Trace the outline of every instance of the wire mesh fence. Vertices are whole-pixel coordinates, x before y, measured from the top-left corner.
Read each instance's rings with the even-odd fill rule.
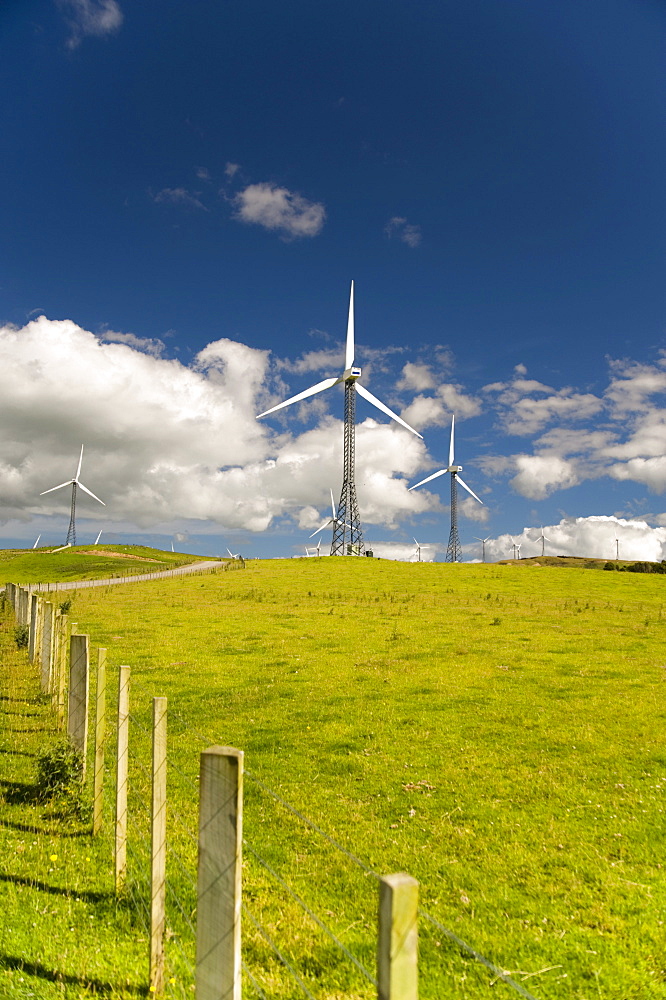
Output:
[[[362,1000],[382,994],[377,949],[379,872],[306,815],[306,811],[271,788],[251,769],[244,769],[243,894],[238,901],[243,927],[242,948],[239,955],[239,980],[246,995],[275,998],[341,996]],[[107,839],[117,861],[119,850],[123,855],[122,875],[117,880],[117,903],[146,946],[146,982],[154,982],[152,941],[155,935],[154,848],[154,699],[160,696],[139,672],[128,682],[117,668],[112,668],[106,681],[106,726],[100,729],[98,717],[90,720],[90,758],[100,749],[93,744],[103,735],[105,758],[105,790],[95,787],[94,767],[87,768],[90,794],[103,799],[98,835]],[[202,924],[202,893],[201,756],[206,749],[220,745],[220,733],[200,733],[190,714],[183,714],[177,705],[169,705],[166,765],[166,854],[164,887],[163,968],[156,991],[172,997],[209,997],[199,971],[209,938]],[[435,968],[445,947],[457,950],[467,980],[483,977],[529,1000],[534,996],[522,985],[430,914],[420,909],[420,964],[422,978]],[[67,630],[63,627],[58,641],[51,644],[50,689],[70,693],[62,686],[63,664],[68,647]],[[32,613],[33,626],[43,610],[15,588],[9,593],[20,621]],[[126,817],[119,830],[118,786],[126,783]],[[90,684],[90,712],[99,712],[94,672]],[[129,687],[129,702],[122,703],[123,682]],[[126,749],[120,728],[126,723]],[[126,754],[126,770],[118,763]],[[327,873],[323,892],[321,872]]]

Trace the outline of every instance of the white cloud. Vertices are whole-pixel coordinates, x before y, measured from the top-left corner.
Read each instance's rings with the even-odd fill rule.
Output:
[[[192,194],[183,188],[164,188],[152,197],[156,203],[164,203],[177,205],[181,205],[188,208],[194,208],[206,211],[208,210],[199,199],[198,193]]]
[[[424,391],[437,388],[437,380],[431,366],[424,363],[415,363],[409,362],[404,365],[401,377],[397,384],[396,388],[400,390]]]
[[[410,224],[405,217],[394,216],[390,219],[384,228],[384,232],[389,239],[395,237],[397,238],[413,249],[420,245],[422,238],[421,230],[418,225]]]
[[[226,177],[230,180],[234,177],[240,168],[240,164],[230,162],[226,162],[224,173]]]
[[[42,316],[22,328],[0,327],[0,521],[56,518],[66,526],[69,503],[66,490],[40,497],[40,492],[68,478],[75,471],[80,445],[85,445],[82,481],[108,505],[104,509],[82,495],[78,517],[97,519],[97,523],[133,525],[142,529],[185,521],[191,533],[207,522],[254,532],[266,530],[277,518],[312,523],[313,509],[323,518],[330,506],[329,486],[338,492],[342,462],[342,422],[329,416],[302,434],[280,433],[273,422],[256,421],[259,397],[263,395],[269,361],[268,353],[222,337],[199,352],[191,365],[146,353],[141,337],[135,350],[131,335],[114,334],[114,342],[105,342],[70,321],[51,321]],[[357,428],[357,490],[365,524],[395,525],[402,517],[430,509],[432,502],[407,491],[408,481],[424,462],[425,444],[396,425],[367,418]]]
[[[595,516],[564,518],[556,525],[524,528],[520,534],[512,536],[521,547],[520,557],[540,556],[542,551],[541,530],[548,541],[544,542],[545,555],[563,555],[614,560],[616,555],[616,538],[618,539],[619,559],[627,560],[661,561],[666,555],[666,527],[652,528],[643,520],[628,520],[611,516]],[[513,558],[512,537],[505,534],[486,542],[486,561]],[[465,552],[477,554],[478,546],[465,546]]]
[[[120,27],[123,21],[123,15],[120,7],[116,0],[58,0],[58,5],[64,12],[71,29],[71,34],[66,45],[71,48],[76,48],[85,36],[102,37],[116,32]]]
[[[557,490],[569,488],[577,484],[579,480],[573,463],[554,455],[531,455],[524,454],[514,456],[513,460],[518,472],[511,481],[512,487],[520,494],[530,499],[539,500],[544,499]]]
[[[236,217],[245,223],[258,224],[269,230],[277,231],[287,238],[312,237],[317,236],[323,227],[326,215],[323,204],[309,201],[301,195],[269,183],[250,184],[235,196]]]
[[[100,340],[109,343],[122,343],[134,349],[156,357],[161,356],[165,349],[165,345],[163,341],[158,338],[142,338],[137,336],[132,333],[125,333],[108,330],[106,330],[98,335]]]
[[[374,557],[398,561],[413,562],[418,562],[417,546],[413,543],[373,542],[366,542],[366,548],[372,549]],[[436,556],[443,548],[439,543],[421,543],[420,562],[433,562]]]
[[[615,464],[608,470],[610,475],[617,480],[629,480],[645,484],[652,492],[661,493],[666,489],[666,456],[661,456],[647,459],[641,458],[634,458],[623,464]]]
[[[478,400],[465,394],[460,386],[450,383],[443,383],[437,389],[436,396],[418,395],[405,410],[403,416],[408,423],[421,429],[431,426],[442,426],[450,424],[453,413],[457,421],[476,416],[481,412],[481,406]]]

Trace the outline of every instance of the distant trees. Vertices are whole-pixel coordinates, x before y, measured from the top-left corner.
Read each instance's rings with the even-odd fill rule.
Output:
[[[659,562],[638,561],[634,563],[619,564],[613,561],[607,561],[604,566],[604,570],[612,570],[639,573],[653,573],[662,574],[666,573],[666,559]]]

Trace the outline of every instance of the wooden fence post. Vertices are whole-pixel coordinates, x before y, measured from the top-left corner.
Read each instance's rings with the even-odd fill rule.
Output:
[[[89,696],[89,635],[73,634],[70,640],[70,662],[68,696],[67,725],[67,732],[72,745],[83,754],[83,776],[85,780],[87,748]]]
[[[240,945],[243,781],[243,752],[231,747],[212,747],[203,752],[200,759],[200,807],[199,826],[196,955],[196,1000],[241,1000],[241,964]]]
[[[116,809],[115,816],[115,885],[117,893],[123,888],[126,875],[127,828],[128,758],[129,700],[130,667],[121,665],[119,675],[117,730]]]
[[[166,912],[166,781],[167,765],[166,751],[167,743],[167,697],[154,697],[153,704],[152,790],[151,830],[151,852],[152,858],[150,919],[151,923],[150,948],[149,984],[151,991],[160,994],[164,987],[164,939]]]
[[[92,831],[93,835],[98,834],[102,826],[103,818],[103,791],[104,757],[106,734],[106,656],[107,650],[103,648],[98,648],[96,679],[95,747],[93,787],[93,824]]]
[[[37,636],[39,612],[39,606],[40,602],[37,594],[32,593],[30,596],[30,612],[29,635],[29,640],[28,651],[30,664],[34,664],[37,650]]]
[[[65,712],[66,708],[65,697],[66,673],[67,656],[69,643],[68,615],[61,614],[59,620],[58,649],[58,655],[56,668],[57,672],[56,704],[57,720],[58,729],[62,729],[65,725]]]
[[[50,693],[52,689],[52,677],[55,609],[52,602],[44,602],[42,617],[43,621],[40,660],[40,686],[42,694]]]
[[[404,872],[383,877],[380,881],[379,898],[379,924],[377,966],[378,1000],[418,1000],[418,881]]]

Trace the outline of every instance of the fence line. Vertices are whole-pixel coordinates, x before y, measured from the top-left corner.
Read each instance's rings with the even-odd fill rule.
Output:
[[[209,746],[200,754],[198,838],[190,832],[191,824],[171,809],[170,819],[181,825],[187,848],[197,847],[198,871],[196,880],[188,872],[189,859],[182,857],[168,835],[167,810],[166,698],[152,697],[152,725],[144,726],[130,710],[130,666],[118,668],[118,699],[116,719],[114,861],[117,894],[130,900],[146,930],[149,945],[147,957],[149,991],[160,994],[164,990],[166,964],[174,966],[173,950],[178,951],[178,963],[194,981],[196,1000],[240,1000],[243,971],[260,997],[264,995],[261,985],[241,958],[241,916],[243,912],[304,995],[313,997],[307,985],[241,896],[242,846],[277,883],[377,991],[378,1000],[418,1000],[417,938],[419,917],[428,922],[502,982],[528,1000],[536,1000],[524,987],[418,906],[418,882],[404,873],[381,877],[289,803],[244,768],[244,753],[231,747]],[[379,905],[376,978],[261,854],[243,840],[242,825],[244,776],[364,872],[379,881]],[[74,743],[86,751],[89,707],[89,636],[78,634],[76,625],[31,590],[9,583],[5,590],[20,624],[29,626],[35,639],[30,649],[42,686],[46,677],[59,727],[65,729]],[[106,649],[97,650],[94,733],[93,817],[92,830],[97,835],[103,827],[104,754],[108,741],[105,710],[106,680]],[[188,941],[171,932],[168,954],[165,950],[167,897],[173,901],[197,955],[192,964],[187,954]],[[146,768],[130,749],[130,723],[142,741],[152,741],[151,766]],[[168,874],[170,857],[189,882],[184,898]],[[134,769],[141,769],[143,782],[150,784],[150,795],[132,791]],[[140,807],[149,833],[141,833],[133,818]],[[170,763],[195,790],[196,782]],[[186,726],[205,745],[210,740]]]
[[[226,571],[230,569],[245,569],[245,562],[242,558],[234,560],[209,560],[175,568],[171,570],[164,570],[150,573],[90,580],[50,582],[31,584],[29,588],[31,592],[56,592],[95,587],[109,586],[127,583],[144,582],[190,574],[201,575],[207,572]]]

